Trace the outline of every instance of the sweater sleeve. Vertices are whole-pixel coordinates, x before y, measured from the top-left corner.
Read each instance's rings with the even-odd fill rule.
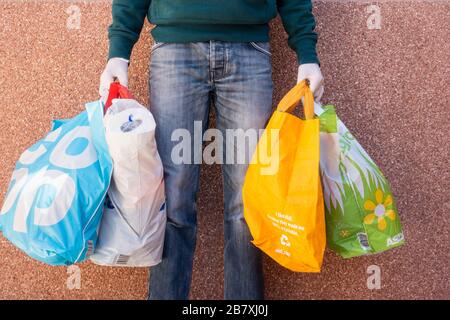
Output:
[[[146,16],[150,6],[151,0],[113,0],[112,9],[112,23],[109,27],[108,31],[109,43],[109,51],[108,58],[119,57],[129,60],[134,44],[138,41],[144,22]]]
[[[288,34],[288,44],[296,53],[299,64],[312,63],[319,63],[316,50],[317,35],[314,31],[315,27],[315,19],[312,13],[312,5],[311,0],[277,0],[277,8],[282,20],[284,28]]]

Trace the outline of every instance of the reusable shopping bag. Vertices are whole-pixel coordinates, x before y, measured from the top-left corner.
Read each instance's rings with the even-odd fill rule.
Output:
[[[86,111],[69,120],[54,120],[52,129],[46,136],[24,152],[17,161],[3,206],[0,212],[0,229],[5,237],[31,257],[45,263],[52,265],[67,265],[84,261],[94,249],[97,238],[97,232],[103,209],[103,203],[111,180],[112,166],[105,139],[103,123],[103,104],[99,101],[86,104]]]
[[[244,216],[253,237],[253,244],[283,266],[293,271],[304,272],[320,272],[326,242],[323,198],[319,172],[319,119],[314,118],[313,96],[306,82],[302,81],[289,91],[280,102],[259,141],[247,171],[243,188]],[[291,113],[302,98],[304,98],[304,120]]]
[[[328,246],[345,258],[381,252],[404,244],[404,238],[394,199],[388,182],[380,170],[370,157],[337,116],[334,107],[330,105],[323,106],[315,103],[315,113],[319,116],[321,124],[320,141],[320,168],[324,193]]]
[[[114,165],[112,180],[108,193],[109,199],[105,204],[104,212],[100,228],[98,243],[90,260],[97,264],[113,266],[131,266],[136,267],[153,266],[161,261],[166,223],[165,198],[162,163],[158,153],[155,138],[156,123],[149,110],[134,100],[126,88],[117,83],[112,83],[110,90],[110,94],[105,107],[104,122],[107,142]]]

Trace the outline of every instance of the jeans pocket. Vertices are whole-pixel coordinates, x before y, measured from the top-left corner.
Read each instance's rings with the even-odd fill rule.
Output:
[[[151,47],[150,52],[151,53],[152,53],[159,48],[165,44],[167,43],[163,42],[157,42],[155,41]]]
[[[270,57],[271,56],[270,47],[270,43],[268,42],[250,42],[250,44],[253,48],[262,53]]]

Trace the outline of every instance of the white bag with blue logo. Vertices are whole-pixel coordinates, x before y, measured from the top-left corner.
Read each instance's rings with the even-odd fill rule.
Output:
[[[103,205],[112,175],[112,163],[106,143],[103,122],[103,107],[100,101],[86,104],[86,111],[71,119],[54,121],[52,130],[43,138],[23,153],[16,165],[3,206],[0,212],[0,229],[5,237],[31,257],[51,265],[67,265],[84,261],[94,249],[97,239],[97,233],[103,210]]]
[[[156,265],[161,261],[163,248],[166,221],[164,184],[163,177],[163,166],[156,146],[155,135],[156,122],[149,110],[133,99],[115,99],[105,115],[104,120],[106,139],[114,166],[112,181],[108,194],[109,198],[106,203],[99,233],[98,243],[93,254],[90,258],[96,264],[112,266],[145,267]]]

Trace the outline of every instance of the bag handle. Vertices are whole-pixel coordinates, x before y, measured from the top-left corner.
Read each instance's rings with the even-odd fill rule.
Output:
[[[287,93],[282,99],[277,106],[277,110],[281,112],[292,112],[303,97],[304,98],[303,105],[305,117],[306,120],[313,119],[314,117],[314,97],[312,92],[309,87],[307,80],[302,80]]]
[[[128,89],[128,88],[122,85],[118,82],[112,82],[110,86],[109,91],[108,97],[104,107],[104,114],[112,104],[112,100],[115,99],[134,99],[133,95],[131,93]]]

